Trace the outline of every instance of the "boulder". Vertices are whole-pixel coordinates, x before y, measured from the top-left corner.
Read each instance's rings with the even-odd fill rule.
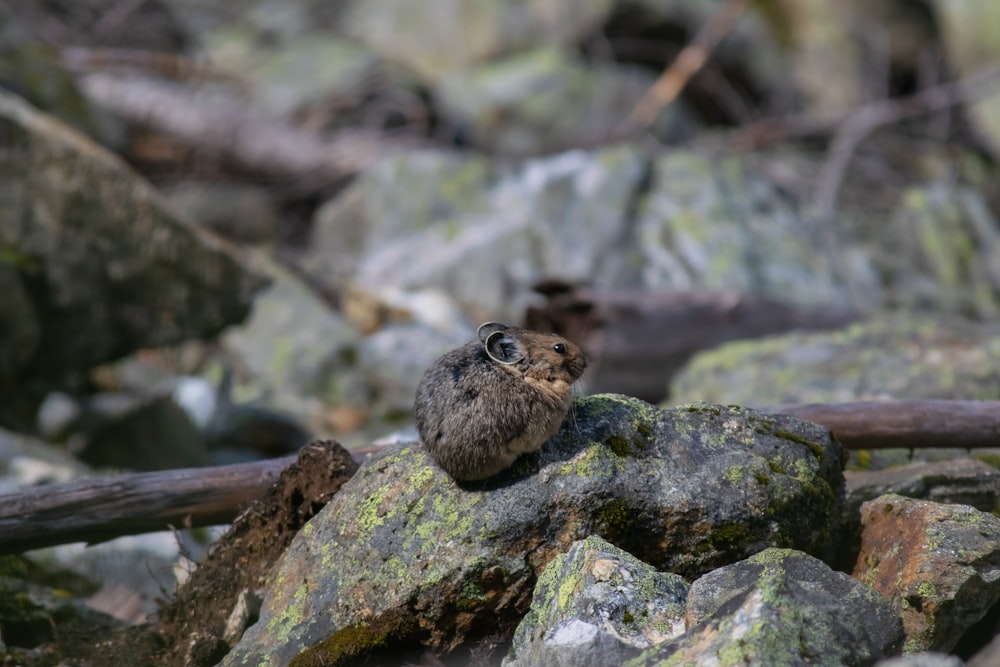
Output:
[[[626,664],[630,666],[670,664],[734,664],[784,666],[808,664],[835,667],[846,665],[870,665],[880,658],[895,654],[902,644],[902,626],[896,612],[876,592],[810,556],[793,550],[771,548],[742,561],[710,572],[693,583],[688,599],[688,632],[678,639],[647,650]]]
[[[371,458],[295,539],[268,580],[260,617],[222,664],[316,665],[363,657],[377,661],[391,653],[421,645],[443,652],[488,634],[509,634],[527,611],[534,581],[550,560],[580,538],[596,534],[655,567],[692,577],[775,544],[827,556],[836,533],[842,487],[841,449],[825,428],[785,416],[771,416],[738,408],[699,404],[663,411],[635,399],[610,394],[578,399],[559,433],[538,452],[522,457],[512,468],[487,482],[459,485],[431,462],[428,453],[417,443],[400,443]]]
[[[1000,598],[1000,518],[964,505],[948,505],[888,494],[862,505],[862,544],[852,576],[871,586],[887,599],[901,615],[905,629],[907,651],[947,651],[953,648],[964,632],[983,617]]]
[[[658,571],[598,537],[592,536],[574,544],[567,553],[558,555],[546,566],[534,588],[531,608],[516,630],[511,650],[503,667],[542,665],[603,667],[622,663],[643,649],[678,636],[685,631],[684,611],[690,585],[680,576]]]

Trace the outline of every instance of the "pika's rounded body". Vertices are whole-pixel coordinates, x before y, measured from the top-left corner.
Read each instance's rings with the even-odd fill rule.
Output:
[[[457,480],[477,480],[491,477],[512,464],[520,454],[537,450],[558,430],[571,405],[573,382],[581,376],[587,364],[585,356],[575,344],[554,334],[535,332],[490,322],[480,327],[477,339],[443,355],[425,373],[417,390],[414,413],[420,438],[439,466]]]

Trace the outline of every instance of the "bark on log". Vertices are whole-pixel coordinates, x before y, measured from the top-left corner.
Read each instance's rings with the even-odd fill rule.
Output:
[[[598,290],[549,280],[535,289],[547,298],[543,306],[527,309],[525,328],[555,332],[581,344],[592,364],[585,379],[589,393],[612,392],[634,396],[655,404],[667,398],[671,379],[697,352],[715,347],[727,341],[753,338],[795,330],[808,331],[840,328],[859,319],[858,314],[843,307],[808,308],[766,297],[736,293],[659,292]]]
[[[296,461],[296,455],[262,462],[214,467],[119,475],[29,488],[0,496],[0,555],[75,541],[97,542],[120,536],[177,527],[195,527],[231,522],[245,505],[264,493],[284,468]],[[789,414],[824,425],[832,430],[846,449],[905,448],[969,448],[1000,447],[1000,401],[902,400],[835,404],[793,404],[758,408],[765,412]],[[359,463],[382,447],[372,446],[350,452]]]
[[[251,502],[262,495],[277,479],[282,471],[298,459],[296,455],[256,462],[213,467],[182,469],[87,478],[66,483],[36,486],[0,495],[0,554],[15,553],[43,547],[80,541],[95,543],[122,536],[176,528],[199,527],[229,523]],[[350,452],[358,464],[378,448],[368,447]]]
[[[834,404],[790,404],[758,408],[766,412],[788,414],[821,424],[830,429],[846,449],[925,448],[979,448],[1000,447],[1000,401],[912,400],[891,400],[855,402]]]
[[[361,171],[385,156],[416,145],[414,141],[386,138],[374,133],[352,130],[331,140],[248,112],[246,108],[233,102],[208,102],[186,89],[152,79],[135,76],[127,77],[104,74],[91,74],[83,79],[83,89],[94,101],[110,109],[132,123],[170,134],[191,148],[216,156],[255,172],[293,179],[305,179],[318,185],[326,185]]]

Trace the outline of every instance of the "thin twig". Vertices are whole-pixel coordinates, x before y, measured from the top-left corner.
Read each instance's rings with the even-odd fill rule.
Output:
[[[1000,67],[993,67],[964,79],[930,87],[907,97],[884,100],[862,107],[850,113],[837,130],[818,178],[816,190],[813,200],[813,208],[820,216],[827,217],[832,216],[835,210],[837,197],[851,159],[861,141],[877,128],[965,103],[995,93],[994,89],[1000,82]]]
[[[727,0],[700,30],[691,43],[686,46],[663,72],[654,84],[634,108],[626,122],[628,128],[649,128],[655,121],[661,110],[674,101],[693,76],[702,69],[713,51],[724,37],[731,32],[737,21],[746,10],[750,0]]]

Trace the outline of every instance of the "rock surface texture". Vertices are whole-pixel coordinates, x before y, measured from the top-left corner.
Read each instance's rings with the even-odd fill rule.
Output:
[[[260,618],[222,663],[226,665],[333,665],[358,657],[377,661],[406,648],[422,645],[443,653],[488,634],[509,633],[528,609],[533,585],[543,567],[575,541],[596,534],[657,568],[693,577],[774,544],[827,556],[836,532],[843,487],[840,447],[825,428],[788,417],[778,417],[741,409],[698,404],[667,411],[623,396],[601,395],[577,400],[561,431],[538,452],[523,457],[508,471],[484,483],[460,486],[434,465],[420,444],[400,444],[371,460],[297,536],[268,581]]]
[[[694,581],[688,599],[688,632],[680,638],[648,650],[627,664],[631,666],[671,664],[804,665],[871,665],[879,658],[894,654],[903,643],[902,626],[896,612],[876,592],[808,555],[788,549],[768,549],[748,559],[716,570]]]
[[[680,635],[685,631],[684,612],[690,586],[683,578],[673,574],[660,572],[600,538],[592,536],[574,544],[569,551],[554,558],[546,567],[535,587],[530,611],[518,627],[510,654],[504,662],[504,667],[527,667],[537,665],[602,667],[617,664],[644,649]]]
[[[963,505],[947,505],[905,498],[897,495],[886,495],[862,505],[862,546],[853,574],[855,578],[870,585],[891,601],[902,617],[906,633],[905,648],[909,651],[931,650],[946,651],[954,647],[964,631],[981,618],[1000,598],[1000,518]]]

